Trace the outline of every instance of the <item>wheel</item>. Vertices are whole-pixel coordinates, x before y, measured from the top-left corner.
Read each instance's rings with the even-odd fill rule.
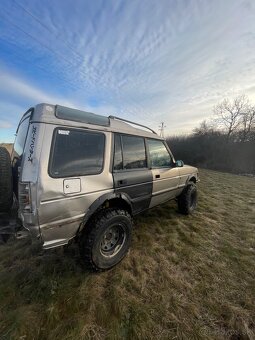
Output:
[[[127,211],[119,209],[108,209],[100,212],[99,215],[92,219],[84,229],[84,232],[80,240],[80,254],[83,261],[87,268],[96,271],[110,269],[122,260],[128,251],[131,242],[132,222],[131,216]]]
[[[6,148],[2,147],[0,147],[0,212],[7,212],[11,209],[13,201],[13,197],[12,178],[12,174],[11,161],[10,156]]]
[[[197,204],[197,189],[196,184],[192,182],[193,183],[189,183],[182,193],[178,198],[178,208],[180,212],[181,213],[186,215],[191,214],[193,213],[196,208]]]

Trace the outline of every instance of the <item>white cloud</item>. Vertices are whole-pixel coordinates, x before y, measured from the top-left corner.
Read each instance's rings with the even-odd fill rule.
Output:
[[[26,103],[26,105],[15,105],[3,99],[0,103],[0,128],[6,129],[11,128],[16,128],[20,117],[28,108],[36,104],[44,102],[51,104],[58,104],[66,106],[106,115],[116,114],[117,113],[115,108],[108,105],[100,105],[95,108],[88,104],[83,104],[78,100],[67,99],[63,96],[58,96],[48,92],[39,89],[28,81],[19,77],[9,73],[2,69],[0,72],[0,89],[1,97],[6,98],[15,96],[15,100],[18,102]]]
[[[6,121],[0,120],[0,129],[7,129],[12,128],[12,124],[10,122]]]
[[[8,97],[25,98],[28,103],[47,102],[76,107],[104,114],[117,114],[148,125],[155,129],[162,120],[166,123],[168,133],[176,134],[190,131],[202,120],[210,116],[214,105],[224,97],[232,97],[244,92],[255,100],[255,72],[254,74],[255,54],[255,7],[252,1],[233,0],[197,1],[178,1],[162,0],[158,2],[146,0],[136,1],[109,1],[85,2],[77,0],[76,5],[65,1],[60,4],[56,1],[36,3],[28,1],[23,4],[33,16],[13,4],[8,9],[15,24],[30,34],[24,34],[19,29],[9,26],[5,34],[8,41],[25,49],[29,45],[31,57],[38,57],[31,67],[43,67],[50,76],[59,78],[59,87],[52,85],[49,77],[47,90],[29,79],[5,72],[0,77],[0,91]],[[89,105],[89,97],[97,97],[99,103],[96,107]]]
[[[53,103],[57,103],[61,102],[64,105],[71,106],[74,104],[71,102],[65,100],[67,99],[55,97],[53,94],[47,93],[37,88],[27,81],[2,71],[0,77],[0,90],[2,94],[11,95],[15,94],[16,97],[24,99],[29,100],[33,103],[39,103],[44,102]]]

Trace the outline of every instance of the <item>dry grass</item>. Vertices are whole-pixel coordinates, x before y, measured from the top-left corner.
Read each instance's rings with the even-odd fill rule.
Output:
[[[83,272],[79,263],[76,246],[65,252],[61,249],[40,254],[36,246],[28,246],[27,242],[21,241],[2,246],[0,250],[0,339],[7,339],[153,339],[255,339],[255,240],[254,236],[255,224],[255,179],[204,170],[200,172],[201,182],[199,186],[199,207],[194,215],[186,217],[178,214],[175,202],[171,202],[150,211],[136,219],[133,242],[130,252],[123,262],[110,271],[98,274]]]

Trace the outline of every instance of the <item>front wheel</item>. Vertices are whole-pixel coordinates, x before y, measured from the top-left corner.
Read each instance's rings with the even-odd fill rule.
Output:
[[[86,225],[80,241],[80,255],[88,269],[97,270],[95,271],[110,269],[122,260],[128,251],[131,242],[132,222],[131,217],[127,211],[119,209],[108,209],[100,212],[98,216],[91,220],[87,226]]]
[[[186,215],[191,214],[193,213],[197,206],[197,189],[196,184],[192,182],[193,183],[189,183],[182,193],[178,198],[178,208],[180,212],[181,213]]]

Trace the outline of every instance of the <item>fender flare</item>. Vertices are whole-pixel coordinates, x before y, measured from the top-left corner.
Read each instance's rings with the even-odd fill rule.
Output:
[[[194,182],[196,185],[197,181],[197,175],[193,173],[194,174],[189,175],[186,181],[186,185],[184,186],[187,186],[190,181]]]
[[[130,208],[132,215],[133,209],[131,200],[127,194],[123,193],[116,193],[112,192],[114,193],[108,193],[101,196],[94,201],[90,206],[84,215],[79,227],[77,233],[78,234],[82,231],[84,227],[87,222],[96,211],[99,208],[107,201],[114,199],[120,199],[126,202]]]

